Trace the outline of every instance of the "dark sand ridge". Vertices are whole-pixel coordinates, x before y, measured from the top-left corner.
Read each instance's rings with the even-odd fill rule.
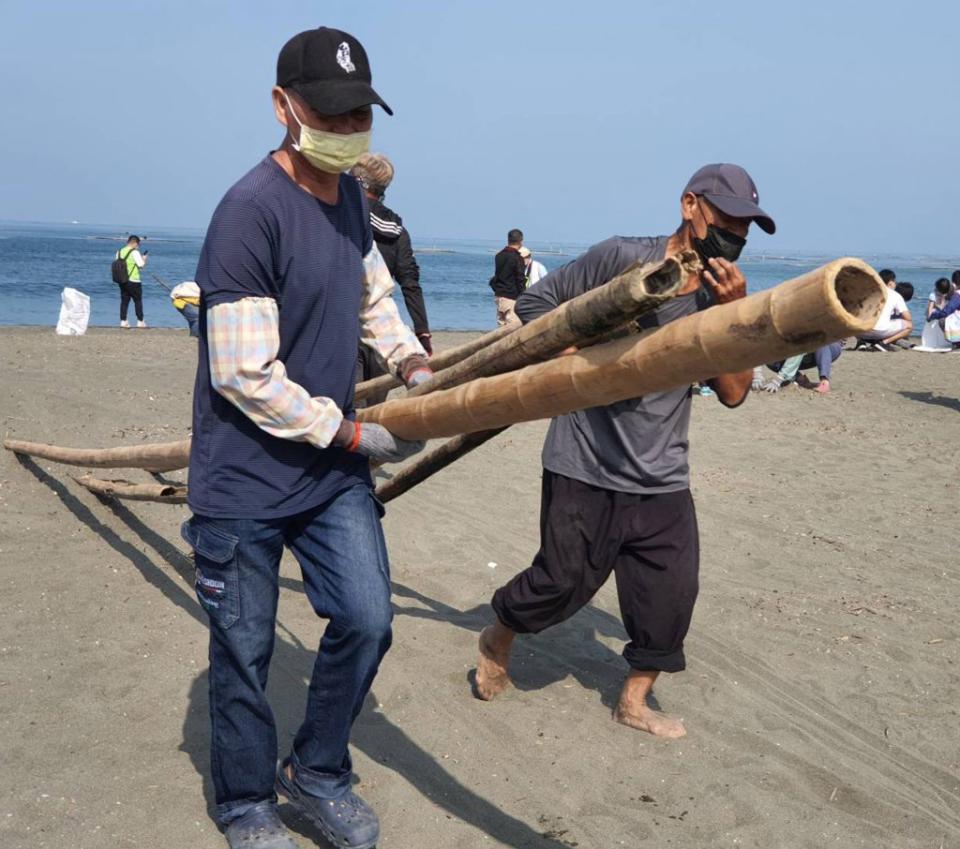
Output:
[[[668,744],[615,725],[608,716],[625,668],[619,654],[623,638],[612,584],[580,615],[547,634],[518,642],[513,672],[517,688],[492,705],[471,699],[467,682],[491,590],[529,562],[536,547],[541,423],[515,427],[389,506],[386,525],[393,569],[397,636],[355,732],[355,760],[363,791],[382,813],[384,848],[452,843],[465,847],[752,846],[936,847],[960,845],[958,618],[954,601],[960,584],[953,544],[959,500],[954,466],[960,375],[951,355],[854,354],[841,357],[830,397],[792,390],[726,412],[715,400],[695,398],[691,461],[703,544],[701,597],[688,644],[688,672],[664,679],[656,692],[664,708],[685,718],[691,736]],[[0,846],[11,847],[225,846],[207,814],[205,627],[190,586],[191,565],[177,531],[186,508],[101,502],[73,482],[69,467],[18,461],[4,452],[0,473],[0,752]],[[187,434],[196,348],[184,332],[97,330],[82,338],[56,338],[50,328],[0,330],[3,432],[19,438],[89,446],[179,439]],[[310,662],[322,627],[300,593],[297,564],[286,558],[271,690],[284,746],[298,724]],[[438,345],[455,345],[463,336],[438,333]]]

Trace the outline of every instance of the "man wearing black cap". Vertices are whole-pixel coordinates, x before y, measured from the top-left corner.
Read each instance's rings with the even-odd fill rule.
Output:
[[[276,118],[287,130],[282,144],[229,190],[213,214],[195,276],[201,291],[200,356],[195,387],[189,502],[194,514],[181,531],[195,552],[197,594],[210,619],[211,762],[217,814],[232,849],[291,849],[295,846],[277,815],[275,786],[336,846],[358,849],[375,845],[380,830],[375,812],[351,791],[350,730],[391,640],[389,568],[380,521],[382,508],[373,495],[368,462],[399,461],[422,446],[397,439],[381,426],[354,422],[353,395],[358,334],[410,386],[430,376],[423,349],[401,320],[390,294],[394,284],[373,240],[367,206],[359,184],[345,173],[369,147],[373,103],[391,112],[373,88],[366,53],[355,37],[322,27],[293,37],[280,51],[273,100]],[[288,756],[278,768],[276,726],[265,694],[275,626],[279,562],[286,546],[300,563],[307,595],[318,616],[328,619],[310,684],[305,718]]]
[[[659,673],[681,671],[685,666],[683,647],[698,589],[699,544],[694,505],[690,494],[687,450],[691,389],[686,386],[603,407],[581,411],[553,419],[544,445],[540,549],[531,565],[496,592],[491,602],[498,619],[481,633],[475,692],[483,699],[492,699],[510,684],[507,669],[512,642],[517,633],[536,633],[573,615],[593,597],[613,571],[623,620],[630,641],[622,652],[630,667],[614,716],[619,722],[664,737],[678,738],[686,732],[681,722],[650,709],[646,700]],[[618,275],[635,262],[655,262],[687,250],[697,251],[703,265],[703,272],[690,274],[676,297],[639,320],[642,327],[653,329],[715,303],[726,303],[745,296],[746,282],[736,263],[752,221],[771,234],[776,227],[759,205],[756,187],[747,172],[733,164],[703,166],[689,181],[681,196],[682,224],[672,236],[607,239],[530,288],[517,300],[516,313],[526,323]],[[724,406],[735,407],[744,400],[751,386],[752,371],[718,376],[708,382]]]

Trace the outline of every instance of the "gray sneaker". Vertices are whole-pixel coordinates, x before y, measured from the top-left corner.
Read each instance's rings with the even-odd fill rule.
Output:
[[[292,840],[279,816],[275,802],[261,802],[227,825],[225,832],[230,849],[298,849],[297,844]]]

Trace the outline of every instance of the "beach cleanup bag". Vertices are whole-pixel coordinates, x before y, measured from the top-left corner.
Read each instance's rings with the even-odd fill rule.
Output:
[[[75,289],[68,287],[62,290],[62,302],[58,322],[56,326],[56,333],[60,335],[84,335],[87,329],[90,316],[90,297]]]
[[[944,320],[944,334],[948,342],[953,343],[960,343],[960,311],[949,314]]]
[[[117,256],[111,264],[111,276],[113,281],[118,284],[122,285],[129,282],[129,275],[127,263],[127,259],[134,248],[131,248],[126,257],[121,257],[122,249],[117,251]]]

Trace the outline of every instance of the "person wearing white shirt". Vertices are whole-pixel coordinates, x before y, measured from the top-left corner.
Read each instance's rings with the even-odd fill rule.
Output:
[[[873,343],[875,349],[885,351],[895,350],[894,343],[909,336],[913,329],[912,317],[903,297],[896,289],[896,278],[894,272],[884,269],[880,275],[887,287],[885,303],[874,329],[863,334],[862,339]]]
[[[543,264],[538,261],[532,259],[532,253],[526,246],[519,248],[519,252],[524,261],[526,288],[528,288],[547,275],[547,270]]]

